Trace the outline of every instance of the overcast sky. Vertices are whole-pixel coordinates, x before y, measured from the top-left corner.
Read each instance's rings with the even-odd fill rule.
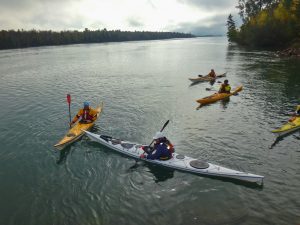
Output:
[[[23,29],[27,30],[31,29],[44,30],[82,30],[86,28],[93,30],[98,29],[117,30],[115,29],[135,31],[133,30],[158,31],[176,31],[190,33],[197,35],[218,34],[225,34],[226,30],[226,21],[229,13],[233,14],[235,20],[238,20],[236,5],[239,0],[0,0],[0,30],[16,29]]]

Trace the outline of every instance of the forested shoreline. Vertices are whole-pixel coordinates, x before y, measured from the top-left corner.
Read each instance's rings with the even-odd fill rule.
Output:
[[[86,28],[84,31],[62,31],[58,32],[49,30],[50,31],[30,30],[29,31],[23,30],[4,30],[0,31],[0,49],[10,49],[17,48],[36,47],[41,46],[62,45],[75,44],[92,43],[115,42],[127,41],[148,40],[170,39],[175,38],[190,38],[195,37],[191,34],[182,33],[174,32],[160,32],[138,31],[130,31],[112,30],[110,31],[105,29],[92,31]]]
[[[289,51],[285,51],[289,54],[298,54],[300,49],[300,0],[239,0],[237,7],[239,10],[239,14],[243,22],[241,27],[237,28],[233,17],[231,14],[228,16],[227,25],[228,30],[227,33],[228,40],[231,42],[235,42],[242,45],[257,47],[271,47],[280,49],[287,48],[292,49]]]

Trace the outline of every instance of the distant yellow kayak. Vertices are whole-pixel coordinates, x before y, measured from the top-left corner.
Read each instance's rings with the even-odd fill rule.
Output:
[[[296,117],[295,116],[294,120],[285,124],[281,127],[278,129],[273,130],[272,132],[278,135],[279,136],[283,136],[287,134],[295,131],[299,129],[300,129],[300,116]]]
[[[54,145],[58,150],[62,150],[63,149],[67,146],[74,142],[84,135],[83,129],[84,130],[90,130],[95,123],[98,118],[99,118],[103,108],[103,103],[101,103],[96,109],[97,113],[98,111],[96,120],[91,123],[81,123],[79,122],[74,125],[58,143]]]
[[[233,92],[229,93],[216,93],[212,95],[196,100],[196,101],[202,105],[209,104],[217,101],[220,100],[227,98],[241,91],[243,88],[244,87],[240,86],[236,88]]]

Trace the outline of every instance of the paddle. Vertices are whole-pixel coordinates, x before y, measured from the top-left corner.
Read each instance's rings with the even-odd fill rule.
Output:
[[[69,110],[69,125],[71,129],[71,112],[70,108],[71,100],[71,95],[69,94],[67,94],[67,99]]]
[[[218,91],[212,88],[207,88],[204,90],[209,91]]]

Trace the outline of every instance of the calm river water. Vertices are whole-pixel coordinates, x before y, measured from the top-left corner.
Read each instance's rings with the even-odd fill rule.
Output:
[[[290,113],[300,101],[300,62],[295,59],[282,59],[274,57],[273,52],[249,50],[228,44],[224,37],[77,45],[21,49],[0,51],[0,149],[0,225],[77,225],[107,225],[124,224],[133,225],[148,224],[197,225],[252,225],[257,224],[274,225],[300,225],[300,163],[299,132],[285,138],[270,149],[274,136],[270,131],[287,121]],[[150,143],[156,131],[160,129],[166,120],[171,120],[164,132],[174,144],[178,153],[201,159],[231,168],[265,176],[263,187],[200,176],[151,166],[140,162],[136,166],[134,160],[115,153],[84,137],[61,153],[52,147],[68,130],[68,106],[66,100],[67,92],[72,96],[71,113],[75,114],[84,101],[90,101],[92,105],[104,101],[104,112],[92,131],[140,143]],[[207,73],[213,67],[218,74],[226,72],[232,87],[243,84],[244,90],[237,96],[232,96],[229,101],[216,103],[197,110],[196,99],[214,93],[206,90],[211,84],[203,83],[191,86],[188,78]],[[217,89],[219,84],[215,83],[213,88]]]

